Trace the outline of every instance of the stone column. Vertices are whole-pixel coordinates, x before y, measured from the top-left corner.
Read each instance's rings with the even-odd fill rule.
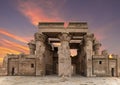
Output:
[[[100,55],[100,51],[101,43],[100,43],[96,40],[94,40],[93,51],[94,49],[94,55]]]
[[[64,77],[70,77],[72,72],[71,71],[71,62],[70,51],[69,42],[71,38],[71,36],[67,33],[63,33],[58,36],[60,40],[61,44],[62,45],[58,47],[58,75]]]
[[[110,76],[111,74],[109,72],[109,55],[107,50],[103,50],[101,53],[101,55],[105,57],[106,59],[105,60],[106,72],[106,76]]]
[[[32,39],[28,44],[30,51],[30,55],[34,55],[35,53],[36,45],[35,47],[35,43]]]
[[[93,39],[94,35],[90,33],[88,33],[88,34],[84,36],[85,52],[86,54],[86,72],[85,73],[87,77],[91,77],[92,75],[92,62],[93,48]]]
[[[36,55],[35,53],[36,59],[36,75],[39,76],[44,76],[45,74],[45,55],[44,57],[45,50],[45,46],[46,36],[42,34],[36,33],[35,34],[36,49]]]

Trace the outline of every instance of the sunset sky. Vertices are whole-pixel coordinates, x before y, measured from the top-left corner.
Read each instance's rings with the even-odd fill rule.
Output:
[[[27,47],[27,42],[34,38],[33,37],[34,33],[37,32],[37,26],[38,22],[47,22],[54,21],[52,22],[59,21],[68,22],[72,21],[87,22],[90,31],[95,34],[96,38],[102,43],[102,49],[107,49],[110,54],[112,53],[119,54],[120,54],[120,6],[120,0],[0,0],[0,61],[2,61],[2,59],[5,55],[7,53],[14,53],[18,54],[22,52],[28,53],[29,49]]]

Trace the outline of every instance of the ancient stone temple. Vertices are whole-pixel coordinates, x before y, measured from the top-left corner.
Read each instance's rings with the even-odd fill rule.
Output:
[[[52,75],[56,74],[56,75],[64,77],[70,77],[76,75],[82,75],[87,77],[98,76],[120,76],[120,65],[119,58],[118,56],[113,54],[111,55],[108,54],[107,50],[102,50],[104,51],[100,52],[101,43],[95,38],[94,34],[90,33],[86,22],[69,22],[68,26],[64,27],[65,23],[61,22],[40,22],[38,26],[38,32],[34,34],[34,40],[31,40],[28,44],[29,50],[30,48],[30,53],[29,55],[23,54],[15,55],[17,54],[8,54],[4,59],[3,66],[1,69],[1,75],[25,75],[43,76],[48,75]],[[75,55],[71,55],[71,50],[76,50],[76,54]]]

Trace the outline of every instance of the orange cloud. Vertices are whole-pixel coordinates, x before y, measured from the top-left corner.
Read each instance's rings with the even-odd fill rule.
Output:
[[[20,52],[14,50],[4,47],[0,47],[0,61],[1,63],[3,59],[6,54],[19,54]]]
[[[23,46],[14,42],[9,41],[4,39],[3,38],[1,44],[4,46],[9,48],[12,49],[16,50],[20,52],[28,53],[29,49],[27,48],[29,47]]]
[[[1,63],[6,54],[21,54],[19,53],[23,52],[28,54],[29,50],[29,48],[25,46],[23,46],[14,42],[9,41],[4,39],[0,39],[2,40],[0,43],[2,46],[0,46],[0,61]]]
[[[37,25],[39,21],[40,22],[44,22],[55,21],[59,21],[63,20],[61,19],[57,10],[55,6],[54,8],[54,5],[50,2],[52,1],[46,1],[42,0],[40,1],[38,0],[36,4],[35,1],[25,1],[19,0],[19,3],[18,8],[20,12],[28,18],[33,25]],[[48,9],[46,10],[49,10],[49,14],[45,13],[45,11],[41,6],[41,4],[44,4],[44,7]]]
[[[14,50],[4,47],[0,47],[0,50],[1,54],[0,55],[6,55],[8,53],[19,54],[21,52]]]
[[[18,36],[12,34],[4,30],[0,29],[0,34],[2,34],[12,38],[21,42],[27,43],[28,42],[24,39]]]
[[[0,58],[0,65],[3,61],[3,58]]]
[[[14,42],[12,42],[8,40],[4,39],[0,39],[1,43],[0,41],[0,63],[2,63],[2,61],[6,54],[13,54],[26,53],[28,54],[29,52],[29,48],[26,46],[21,45]]]

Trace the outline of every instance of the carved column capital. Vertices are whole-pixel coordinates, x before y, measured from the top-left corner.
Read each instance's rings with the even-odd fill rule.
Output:
[[[58,37],[60,40],[61,41],[68,41],[68,43],[71,39],[71,35],[68,33],[62,33],[58,35]]]
[[[32,40],[28,43],[29,48],[31,49],[35,49],[35,42],[36,41]]]
[[[34,55],[35,54],[36,44],[35,46],[35,41],[33,40],[31,40],[28,44],[30,50],[30,54]]]
[[[97,43],[93,45],[94,50],[99,50],[102,44],[101,43]]]
[[[83,37],[86,42],[89,41],[93,41],[94,35],[93,33],[89,33]]]
[[[90,43],[93,43],[94,38],[94,34],[88,33],[90,34],[84,35],[83,40],[83,42],[85,46],[89,46]]]
[[[42,34],[41,34],[37,32],[37,33],[34,34],[35,41],[40,41],[45,42],[47,37],[46,35]]]

